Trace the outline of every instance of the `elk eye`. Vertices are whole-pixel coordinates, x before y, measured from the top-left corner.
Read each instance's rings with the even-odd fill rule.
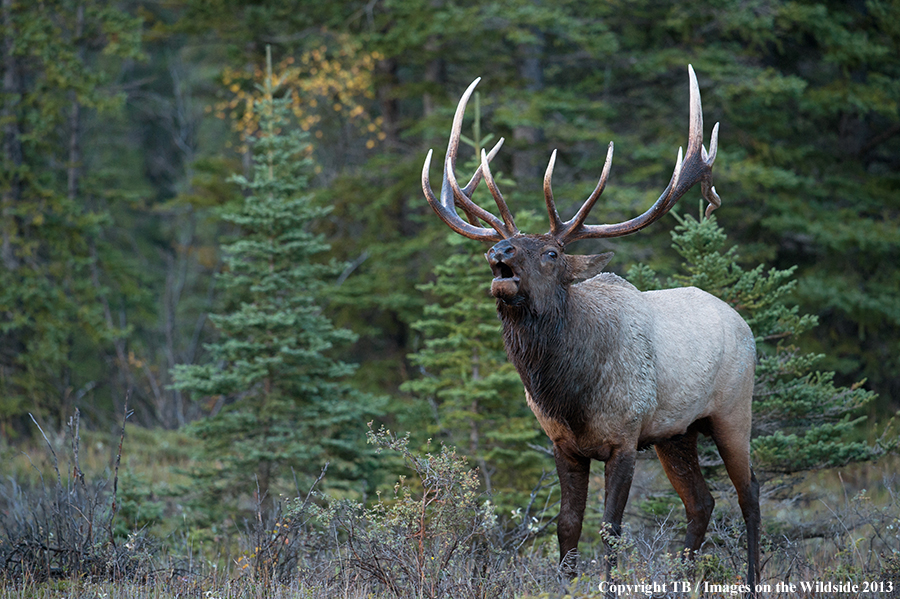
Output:
[[[549,257],[550,259],[555,260],[558,256],[557,252],[553,250],[549,250],[545,252],[545,256]]]

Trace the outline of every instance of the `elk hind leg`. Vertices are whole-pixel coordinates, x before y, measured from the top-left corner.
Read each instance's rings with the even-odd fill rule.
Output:
[[[759,501],[759,484],[750,464],[750,433],[749,426],[740,426],[740,419],[736,422],[723,419],[713,423],[711,433],[730,478],[737,492],[739,504],[746,526],[748,550],[748,567],[747,582],[751,590],[751,595],[755,596],[754,589],[760,578],[760,560],[759,551],[761,520]]]
[[[687,521],[687,529],[685,539],[685,548],[690,558],[700,548],[713,512],[715,502],[701,472],[697,450],[697,429],[691,429],[686,433],[656,444],[655,449],[665,472],[668,478],[684,504]]]

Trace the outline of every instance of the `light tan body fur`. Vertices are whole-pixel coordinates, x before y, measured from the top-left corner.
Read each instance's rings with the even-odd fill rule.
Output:
[[[554,443],[584,457],[606,460],[614,447],[642,447],[686,432],[693,423],[704,418],[749,422],[756,352],[752,332],[742,318],[725,302],[694,287],[641,292],[619,277],[606,273],[570,287],[571,307],[584,313],[581,323],[596,321],[598,328],[612,329],[632,346],[622,350],[616,365],[622,379],[591,397],[591,418],[585,430],[578,435],[565,423],[552,419],[526,394],[528,403],[546,433]],[[592,362],[589,346],[581,357]]]

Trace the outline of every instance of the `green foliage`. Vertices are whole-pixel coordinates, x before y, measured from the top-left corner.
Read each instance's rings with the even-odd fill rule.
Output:
[[[714,219],[704,220],[699,222],[689,217],[682,218],[675,215],[680,225],[672,232],[673,248],[682,257],[685,274],[677,274],[672,277],[672,282],[682,286],[692,285],[707,291],[726,301],[742,314],[754,332],[758,342],[768,342],[798,335],[817,325],[817,317],[809,315],[798,316],[798,306],[788,306],[786,303],[797,282],[791,278],[797,268],[791,267],[782,271],[771,267],[766,273],[762,264],[747,272],[738,263],[739,257],[736,246],[722,252],[723,247],[727,241],[727,235]]]
[[[762,265],[747,271],[742,267],[736,246],[723,250],[728,238],[714,217],[698,221],[688,216],[678,218],[679,223],[672,235],[674,251],[684,260],[683,272],[673,276],[669,285],[696,286],[721,298],[740,312],[755,334],[759,356],[754,394],[754,438],[752,442],[754,465],[759,473],[791,473],[839,466],[874,459],[897,444],[885,439],[874,445],[858,440],[856,430],[867,419],[861,411],[875,399],[875,394],[857,385],[843,387],[833,383],[834,373],[815,370],[823,356],[801,352],[794,343],[798,336],[817,324],[814,316],[799,314],[799,307],[788,304],[797,282],[791,278],[795,268],[783,270],[773,268],[765,272]],[[638,265],[629,272],[630,279],[658,287],[655,273],[645,265]]]
[[[206,500],[258,490],[259,500],[269,503],[279,481],[291,481],[291,475],[313,476],[329,461],[337,483],[347,485],[363,476],[364,463],[358,424],[378,410],[376,399],[359,393],[345,381],[354,367],[331,356],[334,349],[353,340],[351,332],[336,328],[319,307],[327,290],[326,277],[336,276],[341,266],[314,261],[328,247],[321,236],[311,232],[311,224],[328,212],[314,205],[306,191],[310,148],[307,136],[290,123],[286,100],[272,100],[271,92],[262,107],[260,136],[255,145],[253,178],[234,177],[249,194],[242,202],[223,213],[223,218],[239,227],[241,235],[225,248],[225,269],[217,281],[227,300],[225,311],[210,317],[219,332],[218,340],[207,345],[208,361],[202,365],[179,365],[173,372],[176,387],[199,397],[210,397],[224,405],[218,413],[194,424],[193,431],[203,442],[203,451],[209,466],[202,474]]]
[[[218,1],[185,0],[178,15],[178,30],[219,45],[231,66],[259,62],[264,40],[277,39],[284,52],[299,58],[329,37],[346,36],[361,53],[375,57],[370,121],[381,129],[383,144],[371,148],[363,136],[341,136],[350,129],[323,132],[341,148],[329,149],[316,195],[336,208],[322,230],[328,233],[334,257],[355,265],[328,305],[337,322],[360,333],[359,353],[366,358],[365,384],[393,390],[410,376],[404,359],[417,339],[410,327],[425,307],[417,290],[446,251],[445,234],[417,190],[426,148],[443,146],[457,93],[479,74],[483,126],[508,141],[495,162],[497,169],[513,173],[517,186],[502,185],[512,209],[541,212],[541,165],[554,147],[559,150],[554,180],[557,202],[564,217],[591,191],[610,139],[617,144],[611,184],[592,218],[613,223],[642,212],[665,185],[676,146],[684,141],[687,92],[683,66],[690,61],[699,73],[707,123],[722,121],[716,181],[727,200],[720,213],[748,258],[784,271],[796,265],[794,296],[804,312],[816,315],[824,323],[795,339],[799,347],[824,355],[823,364],[842,385],[865,377],[887,403],[900,373],[896,270],[880,266],[897,262],[897,168],[900,113],[897,8],[884,2],[847,3],[800,0],[762,9],[755,3],[707,2],[684,5],[640,0],[627,3],[556,2],[550,6],[518,1],[437,3],[415,0],[381,3],[363,9],[340,2],[291,9],[273,0],[237,7]],[[668,254],[665,223],[623,241],[584,242],[584,251],[615,249],[621,263],[643,261],[660,270],[675,268],[677,257]]]
[[[417,197],[409,193],[422,166],[407,162],[398,162],[390,155],[371,160],[363,169],[338,176],[327,189],[317,190],[317,200],[334,207],[326,228],[336,259],[356,266],[330,296],[328,308],[336,323],[349,327],[360,335],[359,350],[366,356],[365,375],[359,382],[372,388],[395,390],[404,379],[403,362],[411,341],[410,323],[420,316],[424,302],[415,286],[425,280],[434,264],[423,257],[429,254],[442,252],[444,235],[437,227],[421,232],[422,211]]]
[[[166,507],[164,502],[159,498],[158,494],[161,489],[158,484],[154,485],[144,476],[127,468],[122,473],[118,482],[118,491],[116,499],[118,509],[113,525],[113,533],[117,539],[126,539],[132,534],[147,535],[162,522]]]
[[[29,411],[57,420],[60,425],[75,403],[108,380],[115,381],[118,369],[113,360],[106,360],[114,341],[129,333],[112,321],[108,298],[112,291],[133,277],[135,273],[117,270],[102,233],[110,225],[108,207],[99,199],[104,193],[93,177],[95,165],[85,155],[85,125],[100,112],[110,113],[122,107],[122,97],[111,84],[122,61],[140,58],[140,22],[109,0],[57,1],[49,4],[9,3],[2,8],[3,72],[0,113],[4,139],[0,169],[0,341],[5,349],[0,357],[0,429],[10,436],[23,429],[24,414]]]

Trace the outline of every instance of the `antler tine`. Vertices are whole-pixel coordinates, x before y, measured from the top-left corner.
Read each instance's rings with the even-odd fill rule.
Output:
[[[715,187],[704,180],[705,181],[701,181],[701,188],[703,197],[709,202],[704,214],[705,218],[709,218],[712,212],[721,206],[721,199],[716,192]]]
[[[683,148],[679,147],[675,167],[669,187],[673,189],[677,188],[680,179],[683,162],[683,154],[682,149]],[[673,194],[669,194],[669,198],[670,196]]]
[[[452,191],[449,187],[449,183],[445,172],[440,199],[436,198],[431,188],[429,176],[430,166],[433,150],[429,150],[423,166],[422,177],[422,189],[429,204],[440,218],[454,231],[459,234],[472,239],[487,241],[498,241],[503,238],[495,229],[476,226],[465,221],[456,213],[452,199]]]
[[[701,191],[702,195],[709,203],[705,212],[705,218],[708,218],[714,210],[721,206],[721,199],[715,190],[715,186],[711,184],[711,177],[701,181]],[[704,151],[703,161],[711,167],[716,157],[717,153],[719,123],[716,123],[712,131],[710,143],[710,149],[708,154]]]
[[[581,228],[585,220],[596,202],[604,190],[609,177],[614,150],[614,145],[611,140],[608,146],[606,159],[597,185],[591,194],[581,207],[574,217],[560,227],[560,235],[553,233],[554,236],[566,238],[572,232]]]
[[[689,122],[689,140],[687,154],[699,151],[702,146],[703,132],[703,121],[701,100],[698,82],[692,65],[688,64],[689,80],[690,113]]]
[[[553,195],[551,182],[557,153],[555,148],[551,155],[545,174],[543,182],[543,190],[549,218],[550,222],[550,234],[556,237],[562,232],[564,226],[557,211]]]
[[[483,171],[480,164],[475,173],[464,188],[461,190],[467,197],[471,197],[474,190],[480,182],[483,177]],[[499,151],[506,139],[501,137],[487,155],[488,161],[491,161]]]
[[[483,177],[483,170],[480,163],[475,173],[464,188],[460,189],[467,198],[471,198],[474,191],[477,187]],[[502,136],[487,155],[488,161],[490,161],[497,155],[505,140]],[[474,225],[479,226],[479,222],[478,215],[474,212],[470,212],[465,205],[461,206],[470,222]]]
[[[712,166],[717,152],[718,138],[718,123],[713,127],[709,154],[703,145],[703,130],[702,107],[698,82],[692,66],[688,65],[690,88],[689,140],[684,159],[680,148],[675,169],[667,187],[652,206],[641,215],[621,223],[598,225],[584,225],[583,221],[589,210],[587,201],[573,220],[571,228],[567,225],[561,239],[562,243],[585,238],[606,238],[626,235],[637,231],[654,222],[667,213],[691,187],[700,182],[703,196],[709,203],[706,212],[707,216],[722,203],[712,184]]]
[[[506,230],[509,234],[509,236],[513,236],[519,233],[514,223],[513,218],[503,197],[493,177],[489,166],[488,157],[483,148],[481,151],[481,169],[483,173],[486,184],[497,206],[505,225]]]

